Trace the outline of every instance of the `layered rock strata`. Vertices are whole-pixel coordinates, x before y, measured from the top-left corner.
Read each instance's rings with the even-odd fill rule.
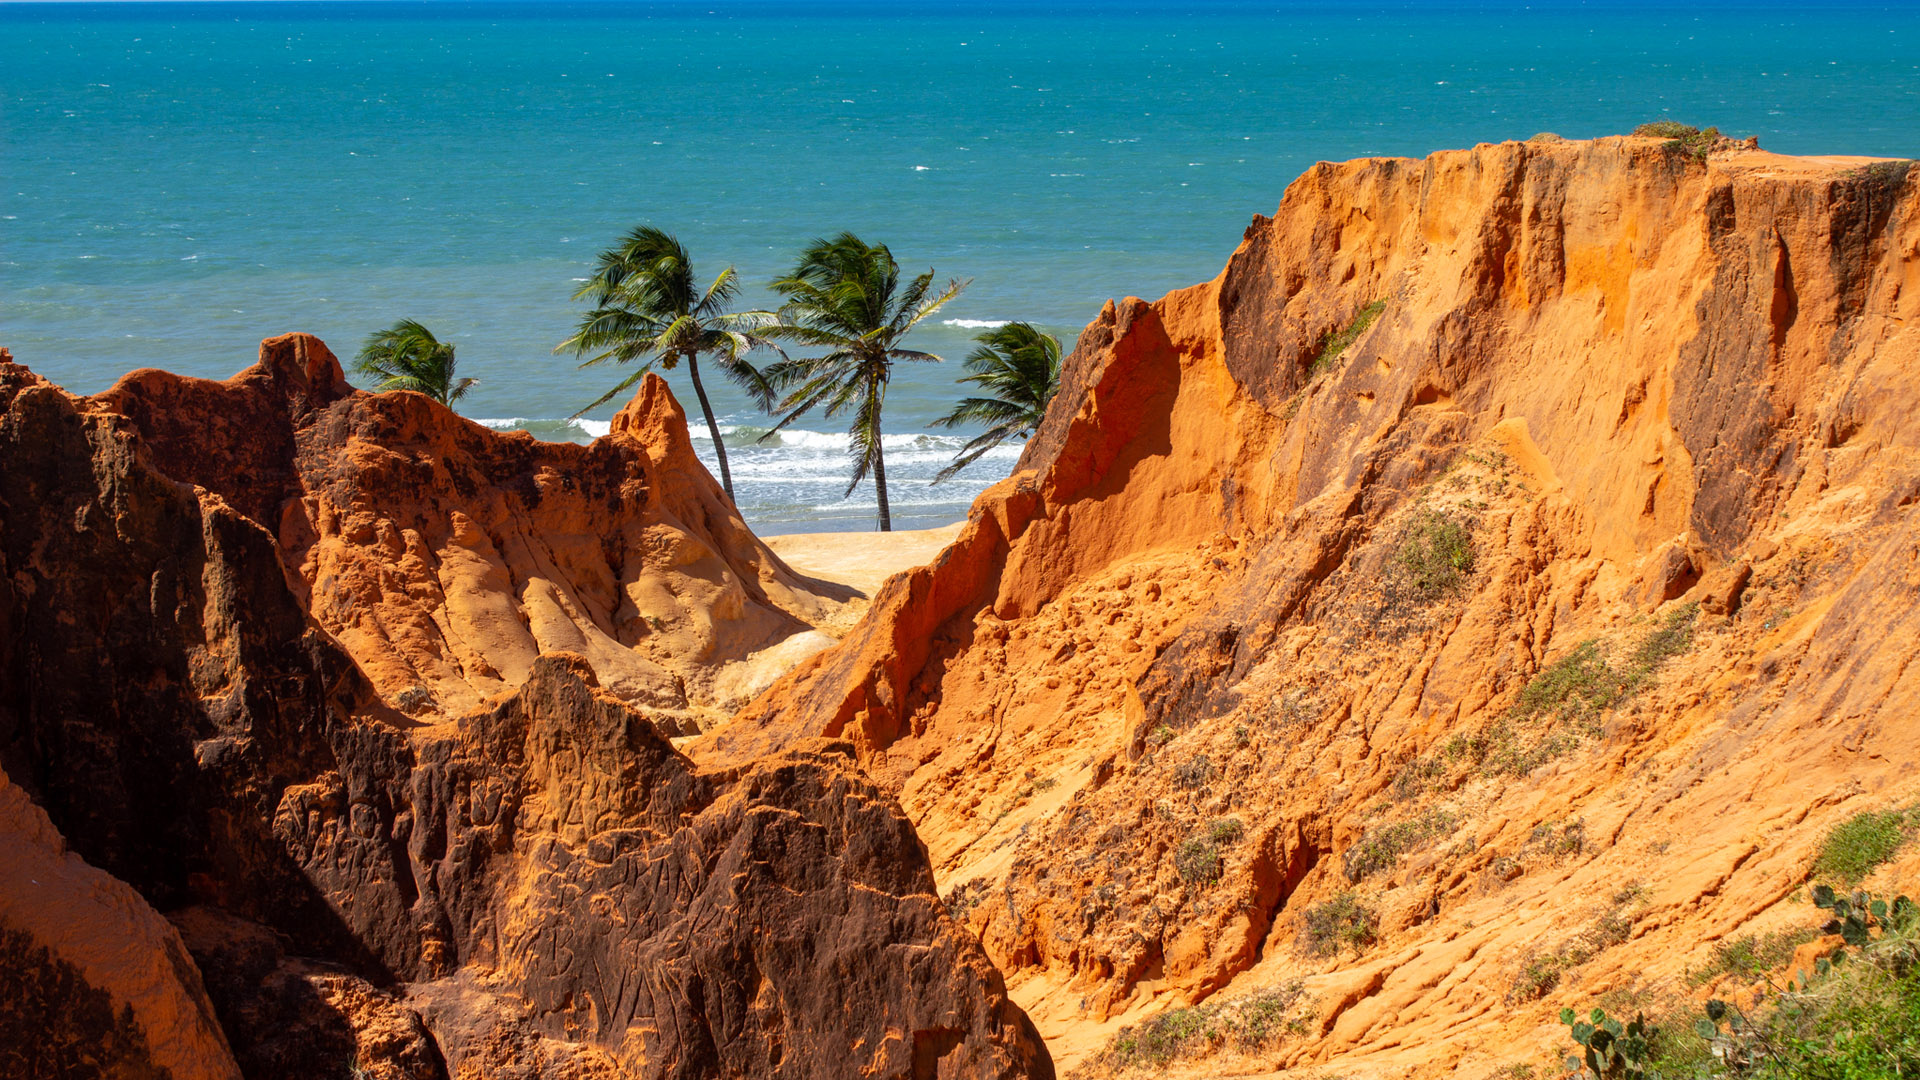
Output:
[[[1052,1076],[1044,1048],[973,937],[946,916],[921,846],[896,803],[853,770],[845,744],[813,742],[731,770],[699,770],[670,745],[660,711],[631,704],[658,677],[612,653],[622,605],[643,611],[651,588],[715,601],[697,638],[722,657],[798,619],[770,599],[804,590],[743,528],[731,541],[693,460],[677,409],[654,379],[599,446],[562,449],[479,429],[414,394],[378,398],[348,391],[324,345],[300,336],[267,342],[261,365],[222,385],[138,372],[98,399],[74,398],[0,355],[0,689],[0,845],[23,854],[0,875],[0,942],[9,956],[7,1025],[60,1019],[30,1074],[266,1078],[366,1072],[379,1077]],[[452,634],[462,586],[500,609],[488,633]],[[392,692],[398,672],[432,682],[432,709]],[[539,655],[510,668],[511,626],[519,618]],[[451,716],[441,711],[497,680],[510,689]],[[526,568],[544,567],[550,592],[536,595]],[[362,588],[372,611],[340,599]],[[586,638],[581,654],[550,648]]]
[[[1066,1064],[1116,1065],[1094,1053],[1119,1029],[1180,1005],[1286,1000],[1292,1018],[1255,1040],[1213,1046],[1248,1074],[1337,1059],[1343,1076],[1480,1075],[1505,1064],[1559,1060],[1558,1009],[1598,996],[1693,992],[1680,976],[1725,936],[1819,922],[1796,895],[1821,835],[1845,815],[1914,796],[1920,465],[1920,171],[1903,162],[1788,158],[1725,145],[1704,156],[1659,139],[1541,140],[1432,155],[1317,165],[1289,187],[1274,218],[1256,218],[1219,278],[1158,300],[1112,303],[1085,331],[1016,476],[982,496],[958,540],[933,564],[889,582],[858,632],[799,668],[701,745],[695,756],[740,761],[821,734],[846,739],[914,819],[943,885]]]

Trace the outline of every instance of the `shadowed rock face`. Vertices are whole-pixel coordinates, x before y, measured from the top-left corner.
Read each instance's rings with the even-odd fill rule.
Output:
[[[1263,1071],[1331,1061],[1344,1076],[1483,1075],[1508,1062],[1559,1060],[1558,1009],[1680,978],[1720,936],[1796,928],[1806,915],[1787,902],[1825,831],[1846,814],[1916,796],[1915,495],[1920,489],[1920,168],[1855,159],[1792,159],[1723,144],[1703,161],[1649,138],[1493,144],[1426,158],[1318,164],[1291,185],[1273,218],[1256,217],[1218,279],[1161,298],[1113,303],[1086,329],[1016,475],[981,497],[958,541],[929,566],[891,580],[856,633],[794,671],[692,751],[700,761],[749,760],[800,737],[843,736],[914,819],[945,891],[974,927],[1065,1067],[1087,1061],[1117,1030],[1173,1006],[1305,983],[1298,1031],[1174,1069]],[[1632,694],[1590,712],[1522,696],[1539,674],[1577,654],[1635,673]],[[1630,936],[1589,951],[1563,981],[1516,991],[1530,965],[1605,919],[1617,894],[1633,895]],[[1308,915],[1344,892],[1378,917],[1371,949],[1312,949]],[[1325,345],[1377,301],[1379,319],[1336,356]],[[1436,535],[1472,556],[1435,584]]]
[[[316,615],[331,579],[300,568],[380,543],[386,517],[365,507],[408,495],[415,532],[479,506],[531,535],[543,508],[610,533],[550,537],[547,554],[589,541],[611,575],[644,573],[623,545],[649,543],[667,505],[694,514],[669,488],[691,454],[662,384],[649,382],[610,447],[554,449],[476,428],[421,399],[389,401],[346,392],[323,345],[299,337],[266,343],[263,365],[224,385],[139,372],[99,399],[75,399],[0,356],[0,764],[21,804],[0,843],[70,844],[73,873],[126,893],[90,925],[129,925],[179,961],[165,978],[89,952],[50,930],[32,881],[0,874],[0,943],[28,961],[36,1002],[81,1002],[113,1075],[310,1076],[361,1066],[381,1077],[1052,1076],[1045,1050],[974,939],[946,916],[920,844],[897,805],[854,772],[845,746],[823,743],[722,772],[700,772],[666,740],[657,714],[634,709],[621,669],[592,654],[552,653],[531,658],[509,692],[456,718],[410,719],[356,661],[395,654],[343,645]],[[320,556],[333,527],[323,513],[372,515],[371,533]],[[298,559],[253,514],[277,514],[282,536],[321,520]],[[787,573],[769,560],[752,588],[714,572],[719,585],[763,598]],[[199,408],[209,452],[193,455],[185,409]],[[182,1058],[177,1032],[198,1031],[202,1050]],[[387,572],[409,573],[406,537]]]

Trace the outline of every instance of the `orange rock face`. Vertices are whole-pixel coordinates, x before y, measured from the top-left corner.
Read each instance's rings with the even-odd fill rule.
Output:
[[[122,417],[160,472],[210,491],[275,534],[293,586],[316,621],[342,643],[385,698],[412,716],[462,712],[521,684],[540,653],[559,650],[588,657],[604,690],[653,713],[669,731],[690,730],[714,703],[713,680],[726,669],[834,614],[850,592],[796,576],[754,537],[693,454],[681,409],[658,378],[649,378],[613,422],[611,435],[587,446],[538,442],[525,433],[499,433],[453,416],[421,395],[354,392],[324,344],[305,334],[263,342],[260,363],[223,383],[150,370],[132,372],[89,406]]]
[[[1692,991],[1679,977],[1721,937],[1819,921],[1794,900],[1821,835],[1842,817],[1916,794],[1916,609],[1920,444],[1909,418],[1920,399],[1920,169],[1856,159],[1791,159],[1733,146],[1700,160],[1649,138],[1493,144],[1427,158],[1316,165],[1289,188],[1274,218],[1256,218],[1219,278],[1150,303],[1128,298],[1089,325],[1016,475],[981,497],[959,539],[933,565],[893,579],[844,643],[806,662],[695,749],[698,760],[745,761],[805,737],[845,737],[916,822],[941,882],[1065,1065],[1123,1065],[1095,1052],[1122,1026],[1189,1003],[1287,1002],[1292,1032],[1219,1043],[1175,1069],[1264,1071],[1334,1061],[1344,1076],[1482,1075],[1505,1064],[1558,1062],[1561,1006]]]
[[[668,741],[676,711],[698,704],[698,675],[795,627],[816,593],[748,536],[692,457],[678,410],[654,379],[595,447],[555,447],[479,429],[420,397],[351,393],[324,345],[299,335],[267,342],[262,364],[223,384],[138,372],[98,399],[76,398],[0,358],[0,685],[0,1062],[11,1075],[286,1078],[361,1072],[382,1080],[545,1077],[1052,1077],[1044,1046],[978,943],[941,904],[924,851],[896,801],[856,772],[846,743],[811,742],[736,769],[700,770]]]

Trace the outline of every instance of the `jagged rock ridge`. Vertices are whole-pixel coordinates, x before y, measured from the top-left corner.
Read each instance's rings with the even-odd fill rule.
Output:
[[[449,552],[421,539],[457,517],[537,540],[576,600],[597,580],[643,589],[660,550],[692,580],[707,572],[716,608],[744,593],[762,612],[713,618],[763,629],[786,617],[766,597],[798,582],[751,539],[710,544],[660,532],[715,504],[671,472],[693,461],[679,413],[654,379],[603,446],[559,449],[478,428],[412,394],[389,399],[348,392],[324,345],[299,336],[266,342],[262,365],[223,385],[140,372],[94,400],[69,396],[0,354],[0,701],[0,823],[23,857],[0,874],[0,933],[27,1016],[63,1017],[36,1068],[108,1076],[298,1077],[362,1067],[381,1077],[664,1077],[820,1075],[849,1068],[879,1076],[1051,1076],[1045,1050],[975,941],[945,914],[918,841],[895,803],[852,770],[844,744],[810,743],[728,771],[699,770],[670,745],[660,709],[636,710],[623,660],[548,650],[512,674],[518,685],[452,717],[395,694],[361,666],[399,665],[416,678],[436,645],[391,630],[441,611],[429,554],[452,582]],[[381,584],[374,626],[350,647],[328,630],[327,610],[348,639],[364,610],[329,606],[354,573]],[[437,706],[487,688],[464,659],[432,692]],[[604,630],[611,593],[579,624]]]

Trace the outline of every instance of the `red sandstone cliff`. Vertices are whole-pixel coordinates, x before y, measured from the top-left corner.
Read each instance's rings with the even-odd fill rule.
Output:
[[[141,371],[97,399],[76,398],[0,358],[0,742],[0,955],[0,1065],[27,1076],[396,1077],[1052,1076],[1044,1048],[981,949],[940,904],[923,848],[895,802],[854,771],[845,743],[802,744],[734,769],[700,770],[663,735],[703,672],[796,628],[818,594],[751,538],[692,457],[678,409],[654,379],[594,447],[551,446],[478,428],[418,396],[351,393],[322,344],[294,335],[265,343],[262,364],[223,384]]]
[[[682,411],[659,379],[651,377],[615,418],[610,436],[585,446],[539,442],[524,432],[496,432],[453,415],[421,395],[355,392],[324,344],[305,334],[263,342],[259,363],[223,383],[139,370],[88,402],[88,409],[120,417],[154,467],[169,477],[204,488],[275,535],[292,585],[317,622],[340,641],[386,699],[415,716],[464,711],[522,683],[539,654],[562,649],[587,657],[605,691],[651,711],[673,732],[713,705],[715,679],[725,668],[820,622],[850,596],[847,590],[797,576],[755,538],[692,452]]]
[[[983,495],[958,541],[930,566],[892,579],[857,632],[796,670],[695,750],[696,759],[744,760],[822,733],[852,740],[868,772],[898,794],[932,853],[936,874],[1065,1064],[1082,1062],[1121,1026],[1194,1001],[1284,1000],[1300,1030],[1185,1066],[1205,1073],[1335,1062],[1343,1076],[1484,1075],[1503,1064],[1558,1059],[1560,1006],[1663,992],[1719,938],[1810,921],[1796,893],[1820,835],[1842,816],[1916,794],[1920,455],[1920,169],[1855,159],[1796,159],[1724,147],[1703,160],[1655,139],[1550,140],[1314,167],[1290,187],[1273,219],[1256,218],[1219,278],[1161,299],[1111,304],[1082,336],[1055,402],[1014,477]],[[1377,942],[1327,958],[1306,947],[1307,912],[1348,891],[1378,918]],[[1376,301],[1379,319],[1336,356],[1325,345]],[[1570,672],[1615,695],[1585,698]]]

